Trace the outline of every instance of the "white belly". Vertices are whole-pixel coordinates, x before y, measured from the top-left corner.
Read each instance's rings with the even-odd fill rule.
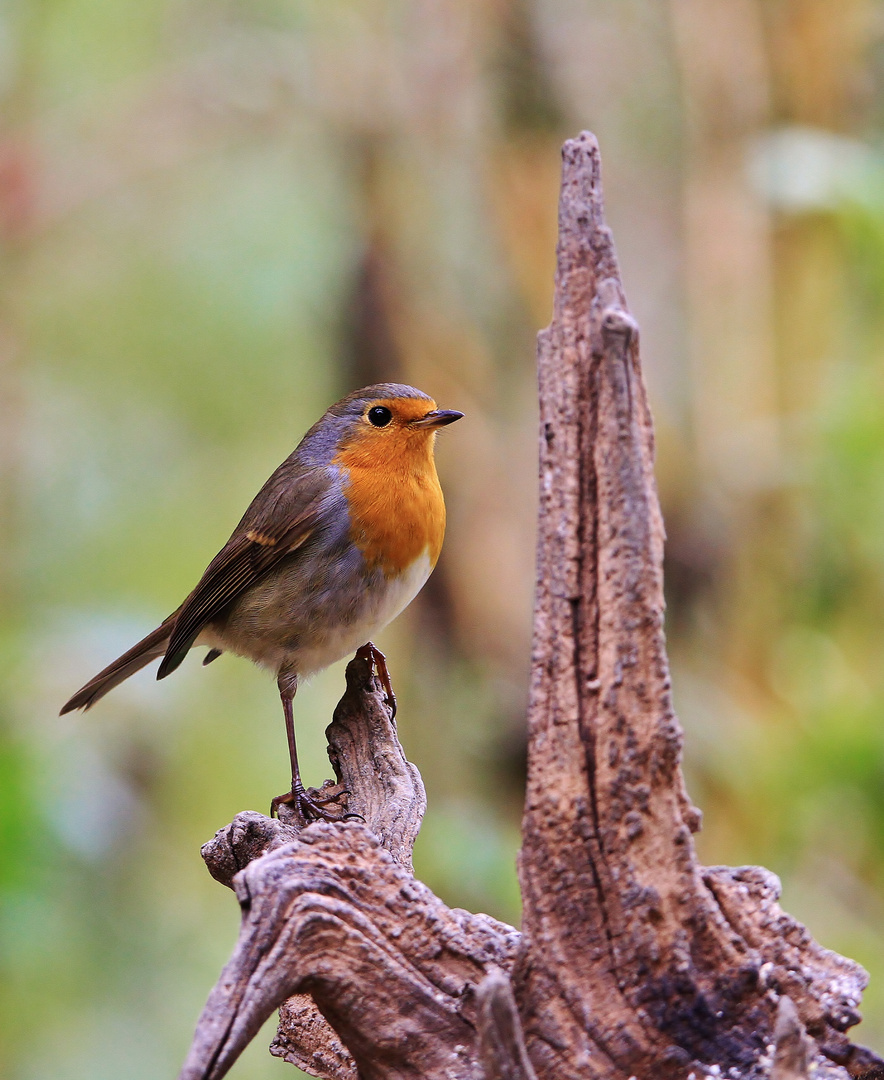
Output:
[[[386,582],[384,587],[377,590],[371,603],[367,603],[359,620],[337,628],[331,627],[315,647],[298,649],[297,670],[301,678],[308,677],[351,654],[371,639],[408,606],[426,582],[433,568],[426,549],[403,574]]]

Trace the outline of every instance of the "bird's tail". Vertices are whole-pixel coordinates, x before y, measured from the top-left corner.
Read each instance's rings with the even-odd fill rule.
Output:
[[[112,689],[153,660],[165,654],[174,624],[174,616],[163,623],[98,674],[79,690],[61,709],[60,716],[75,709],[87,709]]]

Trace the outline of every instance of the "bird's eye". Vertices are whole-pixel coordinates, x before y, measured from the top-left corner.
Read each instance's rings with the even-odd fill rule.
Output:
[[[382,406],[377,406],[370,409],[367,414],[368,419],[372,425],[379,428],[387,426],[392,421],[392,413],[389,408]]]

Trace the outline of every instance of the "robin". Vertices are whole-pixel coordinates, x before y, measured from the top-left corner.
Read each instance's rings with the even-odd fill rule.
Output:
[[[275,672],[283,708],[291,763],[291,790],[271,801],[272,815],[281,803],[293,804],[307,820],[328,816],[306,793],[299,773],[292,702],[301,681],[357,650],[374,664],[394,713],[395,702],[384,658],[369,640],[408,605],[427,580],[439,556],[445,528],[445,508],[434,460],[434,442],[439,429],[462,418],[462,412],[438,409],[431,397],[410,386],[383,382],[354,392],[330,407],[262,487],[230,537],[181,606],[157,628],[92,679],[65,704],[60,713],[86,708],[152,660],[162,657],[156,678],[162,679],[177,668],[193,645],[207,645],[206,665],[228,650]]]

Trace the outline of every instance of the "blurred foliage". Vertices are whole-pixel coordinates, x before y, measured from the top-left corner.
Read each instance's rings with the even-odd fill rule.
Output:
[[[414,0],[87,3],[77,0],[13,0],[0,9],[0,1015],[0,1075],[16,1080],[174,1076],[203,1002],[237,935],[237,905],[203,871],[197,848],[242,807],[264,809],[287,775],[282,724],[273,684],[248,664],[225,658],[204,672],[195,661],[158,687],[146,671],[83,716],[56,717],[68,694],[176,606],[223,541],[264,478],[332,399],[378,377],[409,380],[469,416],[439,444],[451,520],[442,563],[419,601],[383,637],[400,697],[401,738],[427,781],[430,807],[415,856],[419,875],[448,901],[514,921],[533,563],[535,421],[533,335],[550,317],[560,142],[586,126],[601,139],[609,213],[642,340],[658,432],[658,476],[667,524],[667,626],[691,792],[706,816],[700,854],[707,863],[764,863],[783,877],[785,905],[826,945],[858,959],[873,973],[859,1040],[884,1047],[884,323],[884,4],[878,0],[581,0]],[[322,732],[343,684],[337,668],[304,689],[295,705],[306,775],[316,783],[327,773]],[[272,1023],[232,1072],[242,1080],[293,1074],[266,1054]]]

